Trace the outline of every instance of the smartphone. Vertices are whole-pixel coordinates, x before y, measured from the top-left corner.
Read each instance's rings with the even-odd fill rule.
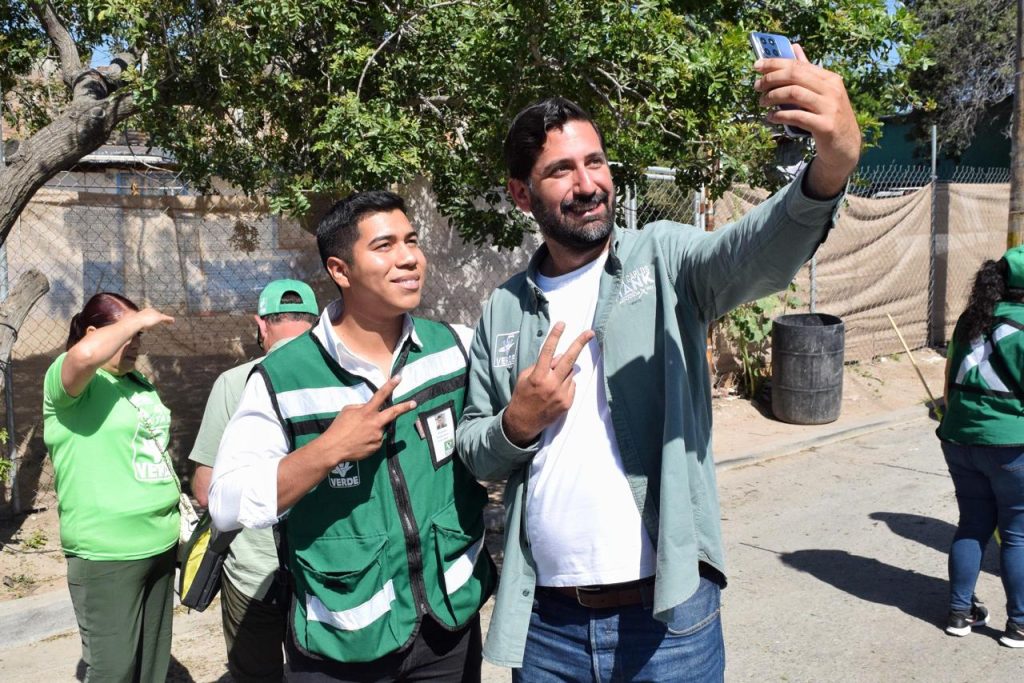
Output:
[[[782,35],[757,32],[751,32],[749,36],[750,44],[757,58],[774,58],[797,59],[788,38]],[[797,126],[785,125],[783,127],[787,135],[794,138],[811,136],[810,132]],[[779,109],[799,109],[794,105],[780,105]]]

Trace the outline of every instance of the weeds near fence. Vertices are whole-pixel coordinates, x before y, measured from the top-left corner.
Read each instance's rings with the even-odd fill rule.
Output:
[[[43,531],[36,529],[29,536],[21,541],[21,546],[24,548],[34,550],[44,547],[48,543],[48,538]]]
[[[786,291],[768,296],[742,305],[732,310],[720,320],[725,337],[737,351],[741,367],[739,384],[743,397],[752,398],[757,396],[770,373],[768,354],[771,343],[772,320],[777,312],[799,308],[803,303],[791,293],[796,291],[796,285],[792,282]]]

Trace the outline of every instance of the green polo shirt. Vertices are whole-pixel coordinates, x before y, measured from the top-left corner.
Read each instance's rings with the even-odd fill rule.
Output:
[[[244,594],[254,599],[263,599],[273,580],[274,573],[278,566],[278,558],[272,529],[244,529],[232,540],[224,566],[224,572],[231,584]],[[225,371],[216,379],[210,393],[193,449],[188,459],[200,465],[213,467],[223,432],[238,405],[248,377],[253,367],[265,358],[261,357]],[[272,352],[290,340],[281,340],[271,348]]]

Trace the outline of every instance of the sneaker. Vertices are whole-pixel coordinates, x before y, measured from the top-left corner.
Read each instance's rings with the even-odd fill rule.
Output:
[[[956,636],[965,636],[971,633],[972,627],[984,625],[988,623],[989,617],[989,613],[987,609],[981,602],[974,599],[970,611],[951,611],[949,615],[947,625],[945,630],[948,634]],[[1020,646],[1024,646],[1024,640],[1022,640]]]
[[[1004,645],[1009,647],[1018,648],[1024,647],[1024,624],[1019,624],[1008,621],[1005,632],[1000,638],[1000,642]]]

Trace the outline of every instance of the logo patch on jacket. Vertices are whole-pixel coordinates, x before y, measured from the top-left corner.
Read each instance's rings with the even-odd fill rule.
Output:
[[[628,273],[623,277],[618,294],[618,302],[621,304],[627,304],[638,300],[654,289],[655,283],[652,265],[644,265]]]
[[[345,461],[338,464],[331,470],[328,476],[328,480],[331,487],[336,488],[349,488],[359,486],[361,481],[358,462],[349,462]]]
[[[495,338],[493,367],[504,368],[514,367],[517,354],[519,331],[510,333],[498,334]]]

